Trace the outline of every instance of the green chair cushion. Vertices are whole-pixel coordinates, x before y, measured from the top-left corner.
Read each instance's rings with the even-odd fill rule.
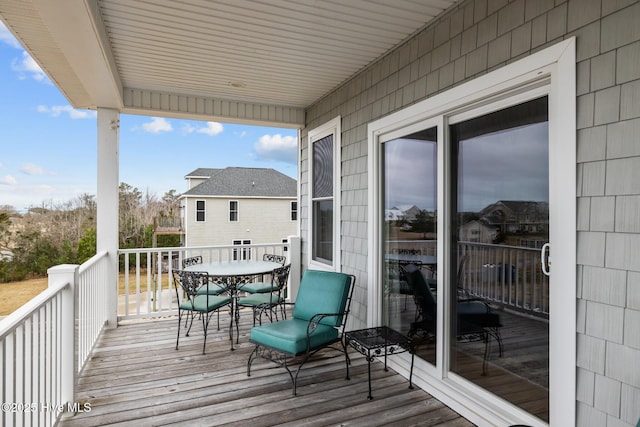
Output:
[[[228,296],[201,295],[197,295],[194,299],[193,309],[191,304],[189,300],[183,301],[180,305],[180,309],[185,310],[194,310],[200,312],[209,312],[218,309],[223,306],[231,302],[231,298]]]
[[[293,355],[298,355],[307,352],[307,328],[308,322],[304,320],[293,318],[251,328],[250,339],[253,343],[278,350]],[[318,324],[315,330],[310,336],[310,349],[317,347],[322,347],[339,340],[337,329],[331,326]]]
[[[297,298],[293,310],[293,318],[308,321],[316,314],[343,313],[345,309],[349,293],[351,280],[350,276],[342,273],[311,270],[306,270],[301,280]],[[322,319],[320,323],[328,326],[335,327],[340,326],[342,322],[342,316],[330,316]]]
[[[205,294],[214,295],[219,295],[225,292],[225,289],[215,284],[211,283],[209,283],[209,284],[201,286],[201,287],[197,289],[197,295],[207,295]]]
[[[257,306],[264,304],[277,304],[282,303],[284,299],[274,294],[272,298],[270,294],[253,294],[246,297],[240,298],[237,302],[239,306],[248,306],[252,307]]]
[[[244,285],[239,289],[252,294],[261,293],[270,293],[277,290],[277,287],[273,286],[272,283],[264,282],[252,282]]]

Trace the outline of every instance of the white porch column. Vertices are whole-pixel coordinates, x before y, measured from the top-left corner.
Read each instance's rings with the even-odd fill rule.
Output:
[[[108,306],[107,327],[117,327],[118,288],[117,284],[118,276],[118,255],[119,199],[119,110],[98,107],[97,112],[98,137],[97,194],[97,252],[106,251],[109,257],[110,263],[107,273],[107,282],[110,288],[106,291],[108,296],[105,302]]]

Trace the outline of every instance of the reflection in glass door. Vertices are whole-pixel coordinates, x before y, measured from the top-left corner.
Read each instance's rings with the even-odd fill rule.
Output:
[[[383,200],[384,212],[382,253],[384,262],[382,277],[384,282],[383,317],[385,324],[403,333],[413,337],[418,345],[418,356],[435,365],[436,359],[436,320],[435,287],[437,271],[436,253],[437,241],[437,137],[436,128],[431,128],[383,143],[383,153],[384,175],[384,195]]]
[[[540,248],[549,241],[549,151],[547,98],[544,97],[498,111],[470,118],[452,119],[450,129],[451,153],[450,162],[452,191],[450,215],[452,223],[449,288],[451,305],[449,351],[449,367],[451,371],[537,416],[545,421],[549,421],[549,295],[548,278],[540,269]]]

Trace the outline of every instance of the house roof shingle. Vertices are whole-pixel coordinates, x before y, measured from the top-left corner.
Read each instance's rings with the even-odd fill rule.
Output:
[[[207,180],[185,192],[182,196],[208,196],[213,197],[220,196],[243,197],[297,197],[297,181],[273,169],[267,168],[256,168],[228,167],[224,169],[214,169],[200,168],[187,175],[187,177],[199,177],[210,176]]]

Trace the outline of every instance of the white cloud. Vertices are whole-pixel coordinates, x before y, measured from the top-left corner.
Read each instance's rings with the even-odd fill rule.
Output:
[[[222,132],[223,130],[223,125],[217,122],[207,122],[207,126],[202,128],[198,128],[196,132],[205,134],[209,136],[214,136]]]
[[[26,79],[30,77],[37,81],[48,83],[51,83],[47,76],[40,67],[26,51],[22,51],[22,60],[14,59],[12,62],[11,66],[13,70],[17,72],[20,79]]]
[[[20,169],[22,172],[28,175],[56,175],[56,173],[51,171],[48,171],[41,167],[33,164],[27,163],[28,164],[23,164]]]
[[[17,184],[17,181],[14,177],[10,175],[7,175],[3,177],[0,177],[0,185],[7,185],[12,186]]]
[[[2,22],[0,20],[0,42],[8,45],[11,47],[18,49],[22,49],[22,47],[18,41]]]
[[[173,130],[171,123],[166,120],[167,119],[157,117],[153,117],[151,122],[142,124],[142,129],[147,132],[154,133],[169,132]]]
[[[71,119],[87,119],[96,118],[98,114],[94,111],[74,109],[71,105],[61,106],[52,106],[50,107],[42,105],[37,106],[37,111],[43,113],[47,114],[53,117],[58,117],[64,113],[68,114]]]
[[[224,130],[223,125],[217,122],[207,122],[207,126],[203,127],[196,127],[189,123],[185,123],[182,127],[182,132],[185,134],[200,133],[205,134],[209,136],[214,136],[221,133]]]
[[[259,140],[254,147],[256,153],[261,157],[265,159],[280,161],[293,164],[297,164],[297,154],[298,144],[297,137],[291,136],[283,136],[279,134],[273,135],[263,135]]]

